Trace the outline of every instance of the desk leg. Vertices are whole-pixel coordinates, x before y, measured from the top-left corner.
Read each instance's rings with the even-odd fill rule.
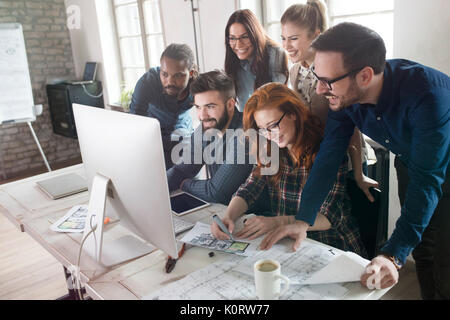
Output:
[[[73,288],[72,283],[72,274],[68,271],[66,267],[62,267],[64,268],[64,274],[66,279],[66,283],[68,288],[68,294],[65,295],[56,299],[57,300],[80,300],[77,290]],[[83,298],[86,293],[85,288],[81,288],[81,292],[83,296]]]

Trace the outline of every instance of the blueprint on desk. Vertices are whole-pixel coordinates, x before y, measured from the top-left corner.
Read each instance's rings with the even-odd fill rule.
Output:
[[[310,285],[298,285],[326,266],[340,254],[322,245],[311,242],[304,241],[296,252],[292,252],[290,245],[276,244],[268,251],[259,251],[255,256],[245,257],[232,255],[194,272],[181,279],[143,297],[143,299],[188,299],[211,300],[247,300],[256,299],[254,290],[253,265],[257,260],[267,258],[278,260],[281,265],[281,273],[290,278],[292,284],[286,295],[280,299],[342,299],[353,287],[361,285],[357,283],[333,283]]]

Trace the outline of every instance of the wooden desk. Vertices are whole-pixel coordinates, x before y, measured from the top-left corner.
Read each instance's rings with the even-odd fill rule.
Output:
[[[77,261],[82,234],[66,233],[58,233],[50,230],[50,225],[69,210],[72,206],[88,203],[88,191],[57,200],[52,200],[39,190],[35,183],[36,181],[65,173],[76,172],[84,176],[82,165],[77,165],[0,186],[0,211],[8,217],[19,228],[29,234],[60,262],[65,268],[70,269]],[[157,250],[140,258],[109,268],[100,265],[87,255],[83,254],[81,262],[81,278],[89,295],[95,299],[139,299],[153,291],[181,278],[186,275],[218,260],[226,258],[228,254],[216,252],[213,258],[208,256],[209,250],[197,247],[190,247],[178,262],[174,270],[170,274],[165,273],[164,268],[167,258],[167,254]],[[185,216],[187,220],[211,223],[213,214],[223,215],[226,207],[218,203],[211,206]],[[389,289],[371,291],[359,285],[347,298],[354,299],[378,299]],[[129,232],[118,224],[110,224],[105,229],[105,234],[113,238]]]
[[[73,205],[88,203],[88,192],[86,191],[70,196],[55,200],[51,199],[36,185],[36,181],[46,179],[60,175],[70,173],[76,173],[84,177],[85,175],[82,163],[73,166],[38,175],[28,178],[0,185],[0,212],[4,214],[9,220],[23,232],[23,221],[40,217],[62,210],[67,212]]]
[[[187,275],[221,259],[226,259],[229,254],[215,251],[215,255],[211,258],[208,254],[211,250],[198,247],[190,247],[178,262],[174,270],[170,274],[165,273],[164,268],[167,259],[167,255],[158,250],[146,256],[124,265],[97,278],[85,284],[86,292],[94,299],[108,300],[112,299],[129,300],[138,300],[164,286],[180,279]],[[350,291],[345,297],[345,299],[352,300],[379,300],[390,288],[379,290],[370,290],[355,282]],[[314,240],[306,239],[306,242],[310,241],[317,243]],[[334,248],[333,248],[334,251],[340,251]]]
[[[93,299],[100,299],[104,300],[115,299],[125,299],[130,300],[140,299],[151,291],[156,290],[167,284],[177,280],[192,272],[202,268],[220,259],[226,258],[229,254],[215,251],[214,257],[209,257],[210,250],[198,247],[190,247],[185,252],[183,256],[177,263],[173,271],[169,274],[165,272],[165,266],[167,259],[167,254],[159,250],[122,266],[97,278],[94,280],[86,283],[86,290]],[[185,217],[193,221],[201,221],[207,223],[211,223],[213,214],[223,215],[226,207],[219,204],[214,205],[199,212],[201,219],[197,220],[194,213],[190,214]]]
[[[70,270],[77,262],[82,237],[82,233],[58,233],[50,230],[50,225],[68,212],[74,205],[87,204],[89,200],[89,192],[83,192],[56,200],[50,198],[36,186],[36,181],[68,173],[76,173],[84,177],[83,164],[73,166],[38,175],[25,179],[5,184],[0,186],[0,211],[15,225],[22,231],[26,232],[40,244],[62,264],[64,268]],[[89,256],[83,253],[81,257],[80,273],[82,282],[85,283],[124,265],[125,263],[109,268],[104,267]],[[223,211],[224,206],[215,204],[184,217],[184,219],[194,221],[208,219],[214,214]],[[105,236],[113,239],[130,233],[118,224],[112,224],[105,227]],[[165,255],[158,251],[158,255]]]

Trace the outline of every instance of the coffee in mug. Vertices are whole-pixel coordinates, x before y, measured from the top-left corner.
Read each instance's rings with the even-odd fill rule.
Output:
[[[279,262],[275,260],[267,259],[257,261],[254,265],[255,287],[256,291],[256,295],[258,299],[271,300],[277,299],[281,296],[286,293],[289,288],[290,280],[285,276],[281,274],[281,268]],[[284,287],[281,292],[281,281],[285,282],[284,283]]]
[[[257,268],[258,270],[264,272],[270,272],[275,270],[279,267],[275,264],[274,264],[270,261],[265,261],[261,263],[257,266]]]

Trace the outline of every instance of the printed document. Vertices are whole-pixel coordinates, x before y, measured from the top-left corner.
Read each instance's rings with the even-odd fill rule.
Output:
[[[291,300],[310,299],[342,299],[353,290],[362,286],[359,282],[359,271],[350,276],[352,280],[358,278],[358,282],[347,282],[333,283],[335,279],[328,283],[329,279],[325,277],[314,284],[306,284],[308,279],[316,279],[315,274],[328,267],[331,277],[343,272],[347,274],[345,268],[363,263],[362,257],[357,258],[349,254],[340,252],[312,241],[304,240],[297,252],[292,252],[290,244],[283,243],[274,245],[269,251],[257,251],[256,255],[244,258],[232,254],[229,258],[220,260],[202,269],[196,271],[175,282],[144,296],[143,299],[190,299],[219,300],[228,299],[249,300],[256,299],[254,283],[253,265],[257,260],[267,258],[278,260],[281,265],[281,273],[287,276],[291,281],[290,289],[281,299]],[[342,256],[349,259],[337,259]],[[338,261],[334,267],[333,261]]]
[[[258,247],[260,242],[262,238],[258,238],[254,240],[241,241],[223,240],[219,240],[211,234],[211,226],[207,224],[201,222],[197,222],[196,224],[180,241],[196,246],[203,247],[209,249],[216,250],[243,256],[251,256],[255,255],[258,251]]]
[[[85,222],[88,211],[88,205],[78,205],[73,207],[62,217],[50,226],[50,229],[57,232],[78,232],[82,233],[84,230]]]

